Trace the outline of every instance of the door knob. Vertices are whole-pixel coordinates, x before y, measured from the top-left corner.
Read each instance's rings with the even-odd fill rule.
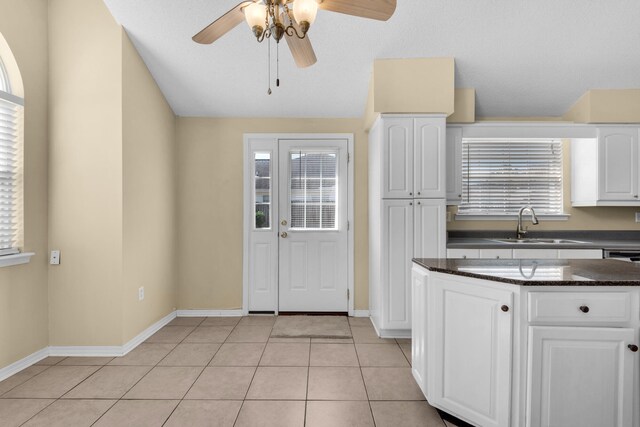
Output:
[[[280,236],[283,238],[286,238],[288,236],[287,232],[281,232]]]

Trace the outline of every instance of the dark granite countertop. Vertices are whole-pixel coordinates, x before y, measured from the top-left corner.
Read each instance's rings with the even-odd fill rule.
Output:
[[[640,231],[531,231],[527,234],[527,238],[558,239],[574,240],[578,243],[507,243],[496,241],[498,239],[511,238],[515,237],[515,231],[489,230],[485,231],[450,231],[448,235],[447,248],[452,249],[512,249],[516,248],[529,249],[598,249],[621,250],[640,250]]]
[[[617,260],[558,260],[552,259],[530,260],[502,259],[420,259],[413,259],[413,262],[431,271],[525,286],[640,286],[640,263],[634,263]]]

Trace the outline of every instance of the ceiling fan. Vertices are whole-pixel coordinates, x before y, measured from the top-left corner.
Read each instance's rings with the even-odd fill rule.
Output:
[[[193,39],[196,43],[207,44],[212,43],[237,26],[245,19],[257,40],[261,42],[266,38],[272,38],[278,43],[284,36],[297,66],[303,68],[315,64],[317,60],[307,34],[311,25],[314,23],[318,9],[371,19],[386,21],[393,15],[396,7],[396,0],[255,0],[253,1],[243,1],[195,35]]]

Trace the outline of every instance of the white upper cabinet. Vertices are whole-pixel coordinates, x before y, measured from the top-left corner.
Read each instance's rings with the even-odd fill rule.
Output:
[[[600,178],[599,182],[600,198],[604,200],[628,200],[633,201],[638,199],[638,130],[634,128],[607,128],[599,130],[599,162]]]
[[[419,118],[414,120],[414,197],[419,198],[446,198],[446,137],[446,123],[444,119],[438,118]]]
[[[383,163],[382,172],[383,189],[382,198],[412,198],[414,181],[413,174],[414,137],[413,124],[413,119],[409,118],[383,118],[382,147],[383,151],[382,158]]]
[[[382,179],[382,198],[388,199],[395,198],[446,198],[446,121],[445,117],[398,117],[382,116],[381,121],[382,133],[381,137],[382,153],[381,159],[382,163],[381,171]]]
[[[458,127],[447,127],[446,148],[446,161],[447,165],[446,172],[446,193],[447,205],[455,205],[460,204],[462,197],[462,128]]]
[[[624,126],[618,127],[602,127],[598,129],[598,139],[583,139],[573,140],[571,146],[572,176],[572,206],[640,206],[639,194],[640,178],[638,171],[640,164],[639,131],[638,127]]]

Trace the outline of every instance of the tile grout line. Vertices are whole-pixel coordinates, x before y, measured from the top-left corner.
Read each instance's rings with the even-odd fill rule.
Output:
[[[358,362],[358,367],[360,371],[364,389],[365,389],[365,393],[367,398],[367,401],[372,419],[373,423],[373,426],[376,427],[376,422],[371,405],[371,401],[369,397],[368,389],[365,381],[363,372],[362,371],[362,366],[360,361],[360,357],[357,350],[355,339],[354,340],[354,351],[355,351]],[[352,333],[352,337],[353,335],[353,331],[351,330],[351,326],[350,324],[350,329]]]
[[[269,338],[273,328],[273,324],[269,332],[269,337],[267,337],[267,342],[263,343],[265,344],[259,359],[256,366],[252,377],[244,397],[235,419],[233,426],[237,424],[241,412],[247,399],[248,393],[255,378],[256,373],[261,361],[265,351],[268,344]],[[239,324],[241,322],[238,322],[238,326]],[[275,325],[275,320],[274,323]]]
[[[208,364],[206,364],[196,378],[189,388],[187,389],[182,397],[178,402],[173,409],[169,414],[162,424],[163,427],[169,420],[173,414],[183,401],[185,397],[200,377],[206,368]],[[168,353],[157,363],[156,367],[172,353],[181,344],[194,332],[195,332],[206,319],[206,316],[201,322],[196,325],[192,331],[188,334]],[[221,344],[214,353],[208,363],[210,363],[214,356],[220,350]]]

